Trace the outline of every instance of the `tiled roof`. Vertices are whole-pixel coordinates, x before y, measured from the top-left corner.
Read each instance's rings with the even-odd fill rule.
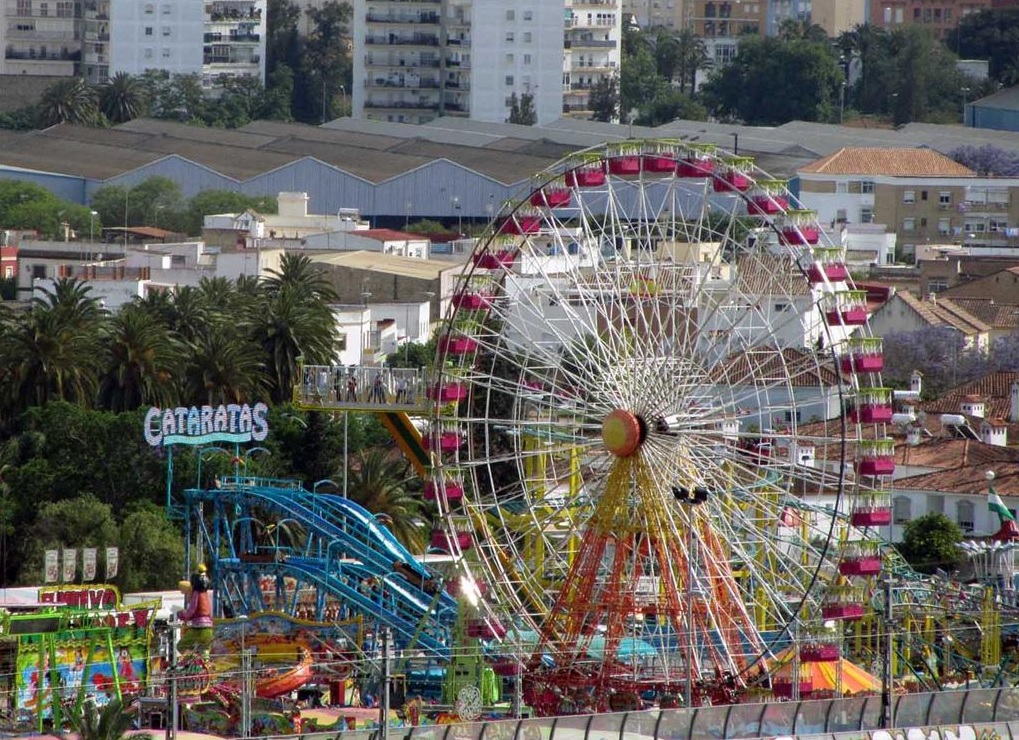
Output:
[[[712,374],[715,382],[731,384],[742,384],[750,382],[766,382],[777,377],[782,384],[787,376],[789,385],[796,387],[834,387],[838,385],[840,378],[829,361],[822,360],[823,364],[818,364],[818,358],[812,353],[797,349],[785,348],[780,351],[774,347],[762,347],[734,354],[727,361],[716,367]]]
[[[833,153],[800,168],[797,173],[833,175],[859,175],[905,177],[976,177],[976,172],[933,150],[924,148],[843,148]]]
[[[1014,330],[1019,329],[1019,304],[1012,304],[998,303],[990,299],[968,298],[951,298],[953,302],[994,329],[1001,329]]]
[[[950,300],[939,298],[935,300],[925,301],[914,295],[909,291],[897,291],[896,296],[931,326],[948,326],[966,335],[970,335],[989,331],[989,326]]]
[[[986,499],[988,485],[984,475],[989,468],[987,462],[978,462],[925,474],[897,479],[893,487],[900,490],[910,490],[931,491],[958,494],[969,494]],[[1013,457],[1013,461],[1001,461],[993,465],[995,476],[993,483],[995,490],[1002,496],[1019,496],[1019,466]]]
[[[1015,448],[990,445],[976,440],[942,437],[924,438],[919,445],[912,446],[901,441],[896,445],[895,464],[949,470],[960,466],[975,465],[987,466],[1002,463],[1019,464],[1019,454]]]
[[[937,399],[921,404],[922,410],[930,414],[959,413],[962,399],[967,396],[976,396],[984,400],[986,418],[995,418],[1008,419],[1011,410],[1010,401],[1012,383],[1019,383],[1019,371],[995,371],[987,374],[975,380],[948,390]],[[1010,438],[1014,430],[1010,425]],[[1015,431],[1019,434],[1019,427],[1015,427]]]
[[[986,297],[988,284],[1001,284],[1003,279],[1005,285],[1019,283],[1019,266],[1013,266],[963,282],[939,293],[939,297],[946,297],[954,300],[958,298],[969,298],[978,299]]]
[[[804,277],[802,272],[790,256],[779,254],[775,255],[758,253],[748,253],[738,259],[736,285],[737,290],[750,297],[763,296],[810,295],[810,284]]]

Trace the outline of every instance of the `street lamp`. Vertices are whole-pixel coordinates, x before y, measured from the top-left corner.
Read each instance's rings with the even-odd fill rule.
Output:
[[[458,223],[458,236],[461,237],[463,236],[462,224],[462,214],[460,200],[458,196],[453,196],[452,200],[452,204],[455,211],[457,215]]]
[[[965,127],[967,124],[966,111],[967,99],[967,95],[971,88],[965,86],[961,88],[962,100],[962,122]]]
[[[96,216],[98,216],[98,212],[94,210],[90,210],[90,233],[89,237],[88,260],[91,261],[94,239],[94,224]]]
[[[738,148],[739,134],[735,132],[729,134],[734,138],[734,143],[733,154],[738,155],[739,150]]]

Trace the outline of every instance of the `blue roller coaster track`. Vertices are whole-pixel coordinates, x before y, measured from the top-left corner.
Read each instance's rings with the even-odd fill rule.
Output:
[[[374,515],[355,503],[337,495],[307,491],[295,481],[234,476],[212,489],[190,489],[184,492],[186,527],[197,526],[213,577],[218,617],[271,610],[306,615],[323,622],[330,615],[342,619],[361,618],[366,625],[389,626],[397,648],[419,650],[442,661],[449,657],[458,604],[445,590],[442,578],[416,559]]]

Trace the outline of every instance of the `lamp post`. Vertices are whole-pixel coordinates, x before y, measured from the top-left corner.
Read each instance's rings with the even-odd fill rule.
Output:
[[[965,86],[961,88],[962,102],[962,122],[965,127],[967,124],[966,112],[967,98],[968,93],[970,90],[970,88]]]
[[[90,210],[90,230],[89,237],[88,260],[91,261],[94,241],[94,225],[95,219],[98,214],[96,210]]]
[[[840,101],[839,114],[839,120],[840,124],[844,123],[845,98],[846,98],[847,83],[845,79],[842,80],[841,87]]]
[[[458,196],[453,196],[452,200],[452,204],[458,220],[458,237],[463,237],[462,222],[462,213],[460,200]]]
[[[340,116],[347,116],[347,103],[346,90],[344,85],[340,85],[341,101],[341,105]]]

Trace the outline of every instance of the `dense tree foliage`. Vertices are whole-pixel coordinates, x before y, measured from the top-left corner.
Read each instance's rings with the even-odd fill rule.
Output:
[[[960,59],[981,59],[989,61],[989,74],[992,80],[1000,85],[1009,86],[1019,83],[1019,7],[981,10],[963,15],[956,27],[948,32],[947,42],[949,47]]]
[[[841,89],[842,73],[830,44],[798,39],[784,42],[776,38],[743,38],[734,61],[718,72],[701,88],[705,105],[714,115],[723,119],[737,120],[749,125],[778,125],[792,120],[825,121],[837,120],[838,102]]]
[[[532,126],[537,122],[537,115],[533,105],[534,101],[533,95],[525,93],[518,97],[515,92],[511,94],[510,114],[507,122],[515,124]]]
[[[979,147],[967,145],[959,147],[948,153],[951,158],[983,176],[1014,177],[1019,175],[1019,155],[1013,152],[996,147],[990,144]]]
[[[959,546],[964,536],[958,525],[942,513],[930,513],[913,520],[905,527],[902,541],[897,547],[900,553],[915,570],[922,573],[933,573],[939,569],[950,573],[962,563],[964,556]]]

